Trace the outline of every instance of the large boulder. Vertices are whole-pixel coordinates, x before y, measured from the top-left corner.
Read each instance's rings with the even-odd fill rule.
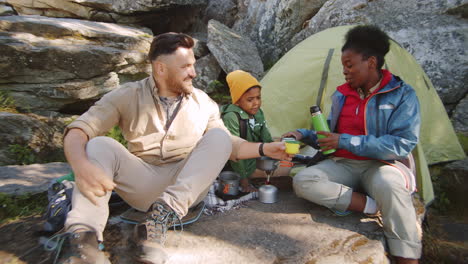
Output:
[[[0,54],[0,90],[7,90],[15,100],[20,109],[41,113],[53,111],[60,111],[81,101],[94,100],[113,89],[123,82],[142,78],[150,74],[151,70],[146,58],[152,38],[152,34],[148,29],[131,27],[114,24],[71,19],[48,18],[39,16],[9,16],[0,18],[0,31],[2,31],[0,41],[0,50],[5,51]]]
[[[452,117],[454,125],[454,127],[457,131],[462,132],[468,135],[468,95],[466,95],[464,99],[462,99],[455,109]]]
[[[305,22],[315,15],[327,0],[273,0],[269,1],[259,0],[253,0],[249,1],[238,1],[238,12],[237,16],[239,17],[234,24],[233,29],[248,37],[255,42],[259,50],[264,64],[270,66],[281,57],[281,48],[285,46],[289,43],[291,38],[303,28]]]
[[[41,162],[49,160],[63,160],[63,142],[62,140],[65,124],[59,120],[46,118],[32,114],[18,114],[14,113],[0,112],[0,137],[2,140],[2,144],[0,144],[0,166],[5,165],[9,165],[21,163],[27,164],[37,162]]]
[[[207,5],[207,0],[167,0],[163,1],[141,0],[39,0],[35,1],[25,0],[6,0],[6,2],[13,6],[18,13],[22,15],[39,15],[51,17],[59,17],[78,18],[90,20],[110,22],[134,22],[139,19],[136,16],[146,12],[152,12],[164,10],[173,7],[203,5]],[[135,14],[135,17],[130,16]]]
[[[205,92],[210,93],[214,91],[214,86],[210,84],[212,84],[212,82],[217,80],[221,72],[221,68],[215,57],[211,54],[203,57],[197,60],[195,66],[197,76],[194,80],[194,86],[205,91]]]
[[[20,195],[40,193],[47,191],[48,188],[52,180],[56,179],[71,172],[71,169],[68,163],[60,162],[54,162],[52,163],[42,164],[20,165],[0,166],[0,193],[5,193],[11,195]]]
[[[237,18],[238,11],[237,4],[237,0],[208,0],[208,4],[204,15],[205,23],[212,19],[216,20],[220,22],[229,27],[232,27],[235,22]]]
[[[259,78],[263,75],[264,70],[263,65],[256,46],[250,39],[243,36],[237,32],[228,28],[228,27],[215,20],[210,20],[208,24],[208,43],[207,45],[212,54],[215,56],[221,67],[226,73],[240,69],[249,72],[256,77]]]
[[[327,1],[317,14],[309,22],[308,27],[296,35],[284,52],[307,37],[324,29],[336,26],[354,24],[375,24],[379,26],[411,53],[425,70],[433,83],[445,105],[452,106],[462,99],[468,91],[468,79],[466,47],[466,39],[468,35],[468,22],[457,15],[464,14],[468,0],[457,1],[431,0],[426,1],[388,0],[373,1],[361,0],[338,0],[336,1]]]
[[[16,15],[15,14],[15,12],[12,7],[9,6],[4,4],[4,0],[0,1],[0,16]]]

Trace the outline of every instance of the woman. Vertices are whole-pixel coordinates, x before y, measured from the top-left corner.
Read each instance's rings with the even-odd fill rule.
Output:
[[[296,175],[293,182],[295,191],[298,196],[331,209],[335,212],[342,214],[348,210],[373,214],[381,211],[384,232],[390,252],[398,263],[417,263],[421,255],[421,242],[411,195],[414,190],[414,175],[398,161],[407,158],[418,142],[420,123],[419,104],[414,90],[397,76],[382,68],[385,54],[389,51],[390,44],[388,35],[375,26],[356,26],[347,33],[342,50],[342,58],[343,72],[346,83],[338,87],[336,92],[332,95],[332,105],[329,120],[331,133],[327,132],[302,129],[286,133],[282,137],[291,136],[322,150],[337,149],[329,158],[303,170]],[[327,137],[317,140],[317,133]]]

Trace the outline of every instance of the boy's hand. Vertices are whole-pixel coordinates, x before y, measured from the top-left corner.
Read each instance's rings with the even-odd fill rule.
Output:
[[[296,131],[289,131],[291,132],[287,132],[282,135],[281,138],[289,137],[293,137],[297,140],[301,140],[303,136],[300,132]]]
[[[272,142],[270,143],[265,143],[263,146],[263,151],[265,155],[271,158],[278,160],[286,160],[290,161],[294,155],[290,154],[287,154],[285,151],[286,147],[284,142]]]

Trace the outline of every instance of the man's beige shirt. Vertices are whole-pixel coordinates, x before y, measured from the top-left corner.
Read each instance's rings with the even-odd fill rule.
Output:
[[[158,165],[182,160],[188,155],[207,131],[212,128],[220,128],[230,134],[220,118],[219,107],[207,94],[198,89],[194,88],[192,93],[184,96],[179,110],[168,130],[164,130],[167,118],[160,101],[154,80],[151,76],[140,81],[125,84],[102,97],[98,102],[66,128],[65,134],[72,128],[79,128],[87,134],[89,139],[106,134],[113,126],[118,125],[128,143],[128,150],[133,154],[151,164]],[[239,145],[246,140],[231,135],[233,149],[230,159],[237,160]]]

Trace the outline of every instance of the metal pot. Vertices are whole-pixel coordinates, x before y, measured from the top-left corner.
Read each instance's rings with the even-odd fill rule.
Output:
[[[224,171],[219,174],[219,182],[218,191],[221,193],[229,195],[237,195],[239,191],[239,188],[240,176],[238,173],[231,171]]]
[[[273,185],[262,185],[259,189],[259,198],[260,202],[265,203],[276,203],[278,199],[278,189]]]
[[[267,171],[272,171],[276,170],[278,164],[278,160],[277,160],[264,156],[265,157],[260,157],[256,159],[256,168],[260,170]]]

